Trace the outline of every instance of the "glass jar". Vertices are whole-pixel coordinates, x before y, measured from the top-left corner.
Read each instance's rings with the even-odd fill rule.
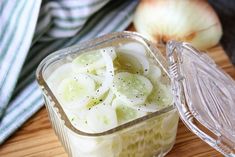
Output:
[[[178,121],[178,114],[172,102],[172,104],[157,111],[118,126],[107,131],[96,133],[83,132],[72,125],[62,106],[49,87],[47,83],[47,78],[60,66],[70,61],[71,63],[71,59],[82,53],[110,46],[117,46],[117,45],[132,41],[137,42],[143,45],[147,51],[147,55],[154,60],[155,64],[161,68],[162,73],[161,81],[170,86],[170,79],[168,74],[166,61],[157,48],[151,43],[138,34],[131,32],[122,32],[120,33],[113,33],[84,43],[60,50],[48,56],[42,61],[37,70],[37,80],[43,92],[46,107],[48,111],[51,124],[69,156],[76,157],[140,157],[163,156],[170,151],[174,144],[177,131]]]

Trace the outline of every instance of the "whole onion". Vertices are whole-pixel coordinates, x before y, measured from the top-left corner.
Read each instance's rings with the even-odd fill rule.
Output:
[[[140,2],[134,17],[134,25],[137,31],[146,36],[150,40],[156,43],[165,43],[169,40],[185,41],[190,43],[199,49],[206,49],[215,45],[218,43],[222,35],[222,30],[220,22],[215,12],[211,6],[206,1],[200,0],[144,0]]]

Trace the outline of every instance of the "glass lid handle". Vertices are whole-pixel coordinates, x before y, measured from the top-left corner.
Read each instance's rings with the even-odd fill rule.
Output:
[[[205,54],[200,52],[192,47],[190,44],[182,42],[172,41],[168,42],[166,51],[168,63],[168,68],[171,81],[172,90],[174,97],[174,101],[179,113],[181,119],[189,129],[204,141],[221,153],[226,156],[233,157],[235,156],[235,112],[233,112],[235,109],[235,81],[220,69],[219,69],[211,58]]]

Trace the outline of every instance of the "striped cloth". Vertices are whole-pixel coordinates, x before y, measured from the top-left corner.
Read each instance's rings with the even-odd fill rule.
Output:
[[[43,1],[39,0],[32,1],[24,0],[1,0],[0,5],[0,89],[0,145],[17,129],[29,118],[42,107],[43,101],[41,93],[35,80],[35,71],[37,66],[41,60],[53,51],[79,43],[86,40],[112,32],[122,31],[131,23],[134,10],[139,1],[135,0],[120,1],[97,0],[62,0],[58,1],[54,0],[47,0]]]

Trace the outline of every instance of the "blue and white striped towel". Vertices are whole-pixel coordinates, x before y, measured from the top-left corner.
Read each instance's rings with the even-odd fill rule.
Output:
[[[123,31],[132,21],[132,15],[138,2],[137,0],[118,1],[100,0],[59,0],[61,1],[49,0],[42,1],[40,0],[31,1],[25,0],[1,0],[0,3],[0,145],[32,115],[42,107],[43,101],[41,93],[35,80],[35,69],[42,59],[52,52],[59,49],[111,32]]]

